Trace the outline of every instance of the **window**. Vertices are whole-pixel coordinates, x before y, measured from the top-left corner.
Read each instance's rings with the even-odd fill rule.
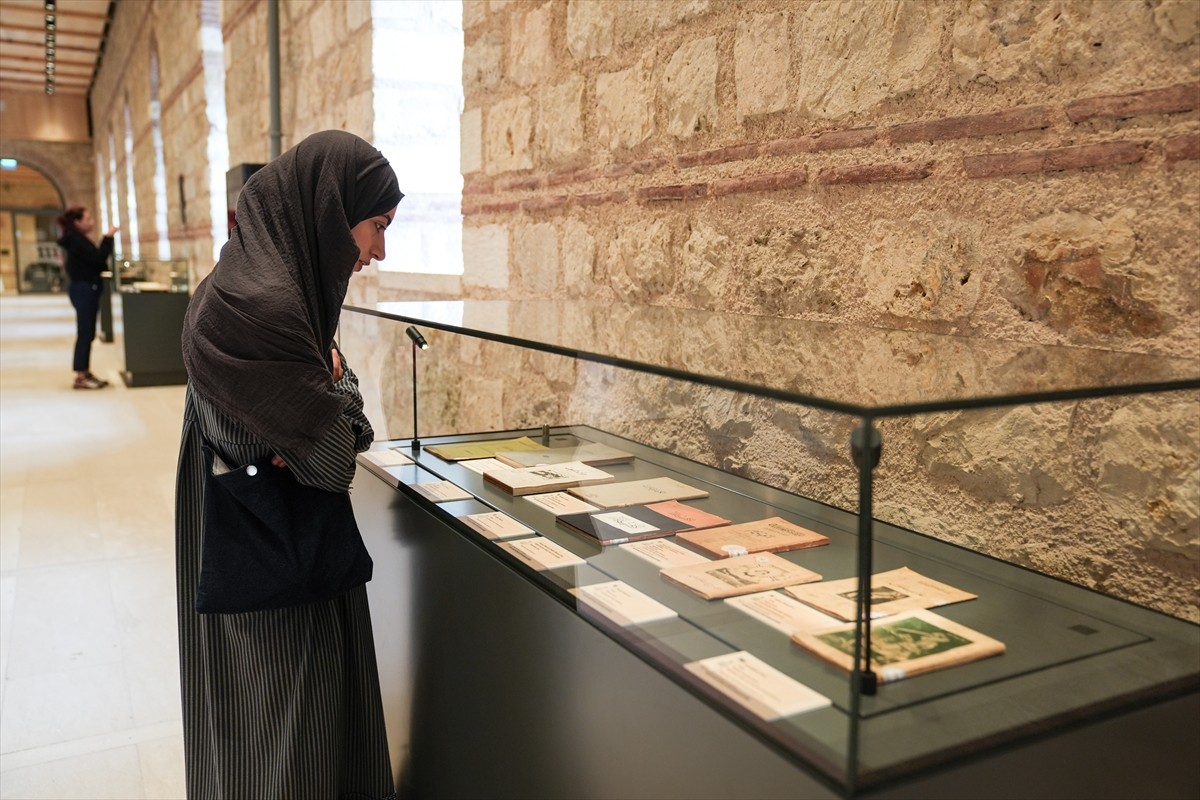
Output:
[[[201,36],[206,112],[209,128],[207,141],[208,172],[213,244],[213,263],[219,259],[220,249],[228,238],[227,223],[225,176],[229,168],[229,147],[227,133],[227,117],[225,109],[225,89],[224,47],[220,22],[220,0],[201,0]]]
[[[463,102],[461,68],[463,53],[462,4],[459,0],[412,0],[408,2],[372,0],[375,131],[372,140],[394,166],[404,197],[386,239],[387,259],[378,266],[382,270],[458,275],[463,273],[459,128]]]
[[[159,62],[156,45],[151,45],[150,52],[150,119],[155,161],[154,182],[155,214],[155,225],[157,233],[158,259],[168,260],[172,257],[168,232],[168,217],[166,175],[161,124],[160,88]]]
[[[137,205],[134,174],[133,141],[133,134],[130,108],[127,97],[124,108],[125,146],[125,165],[127,188],[127,197],[126,208],[128,224],[128,232],[129,250],[124,257],[136,260],[140,258],[140,245],[137,221]]]

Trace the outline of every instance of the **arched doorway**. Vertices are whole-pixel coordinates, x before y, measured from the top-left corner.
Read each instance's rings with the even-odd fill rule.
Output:
[[[66,291],[61,252],[56,244],[58,233],[55,219],[64,206],[63,197],[52,181],[38,168],[16,158],[0,158],[0,289],[6,293],[19,292],[47,292]]]

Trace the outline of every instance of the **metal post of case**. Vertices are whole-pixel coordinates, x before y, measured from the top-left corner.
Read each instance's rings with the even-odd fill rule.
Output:
[[[859,731],[862,695],[876,695],[878,685],[877,676],[871,667],[870,656],[871,584],[873,537],[873,510],[872,505],[873,471],[879,462],[882,448],[882,438],[871,417],[864,416],[860,425],[851,434],[851,452],[854,463],[859,472],[859,489],[856,611],[855,618],[854,666],[851,677],[850,720],[850,740],[848,744],[848,782],[852,789],[857,784]]]
[[[113,288],[115,281],[115,272],[110,262],[110,269],[101,272],[101,286],[99,312],[100,334],[101,341],[105,343],[112,343],[114,339],[114,328],[112,304]]]
[[[414,452],[419,450],[420,446],[420,442],[418,436],[418,409],[417,376],[417,353],[418,347],[415,341],[412,342],[412,380],[413,402],[413,438],[411,444],[411,448]]]

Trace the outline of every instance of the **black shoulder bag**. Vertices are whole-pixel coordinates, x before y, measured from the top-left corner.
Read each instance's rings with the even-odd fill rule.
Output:
[[[282,608],[327,600],[371,580],[373,564],[358,530],[348,492],[331,492],[299,483],[288,468],[274,467],[268,458],[214,475],[215,453],[206,443],[203,448],[205,465],[204,522],[200,576],[195,607],[199,613],[237,613]]]

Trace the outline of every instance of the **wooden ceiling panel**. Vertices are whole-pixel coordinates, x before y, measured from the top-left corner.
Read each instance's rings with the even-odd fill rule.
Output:
[[[110,0],[51,0],[47,9],[47,0],[0,0],[0,46],[3,56],[0,60],[0,90],[28,91],[35,86],[45,89],[49,61],[47,16],[53,15],[53,53],[55,89],[78,93],[82,79],[83,91],[89,86],[94,73],[109,13]]]

